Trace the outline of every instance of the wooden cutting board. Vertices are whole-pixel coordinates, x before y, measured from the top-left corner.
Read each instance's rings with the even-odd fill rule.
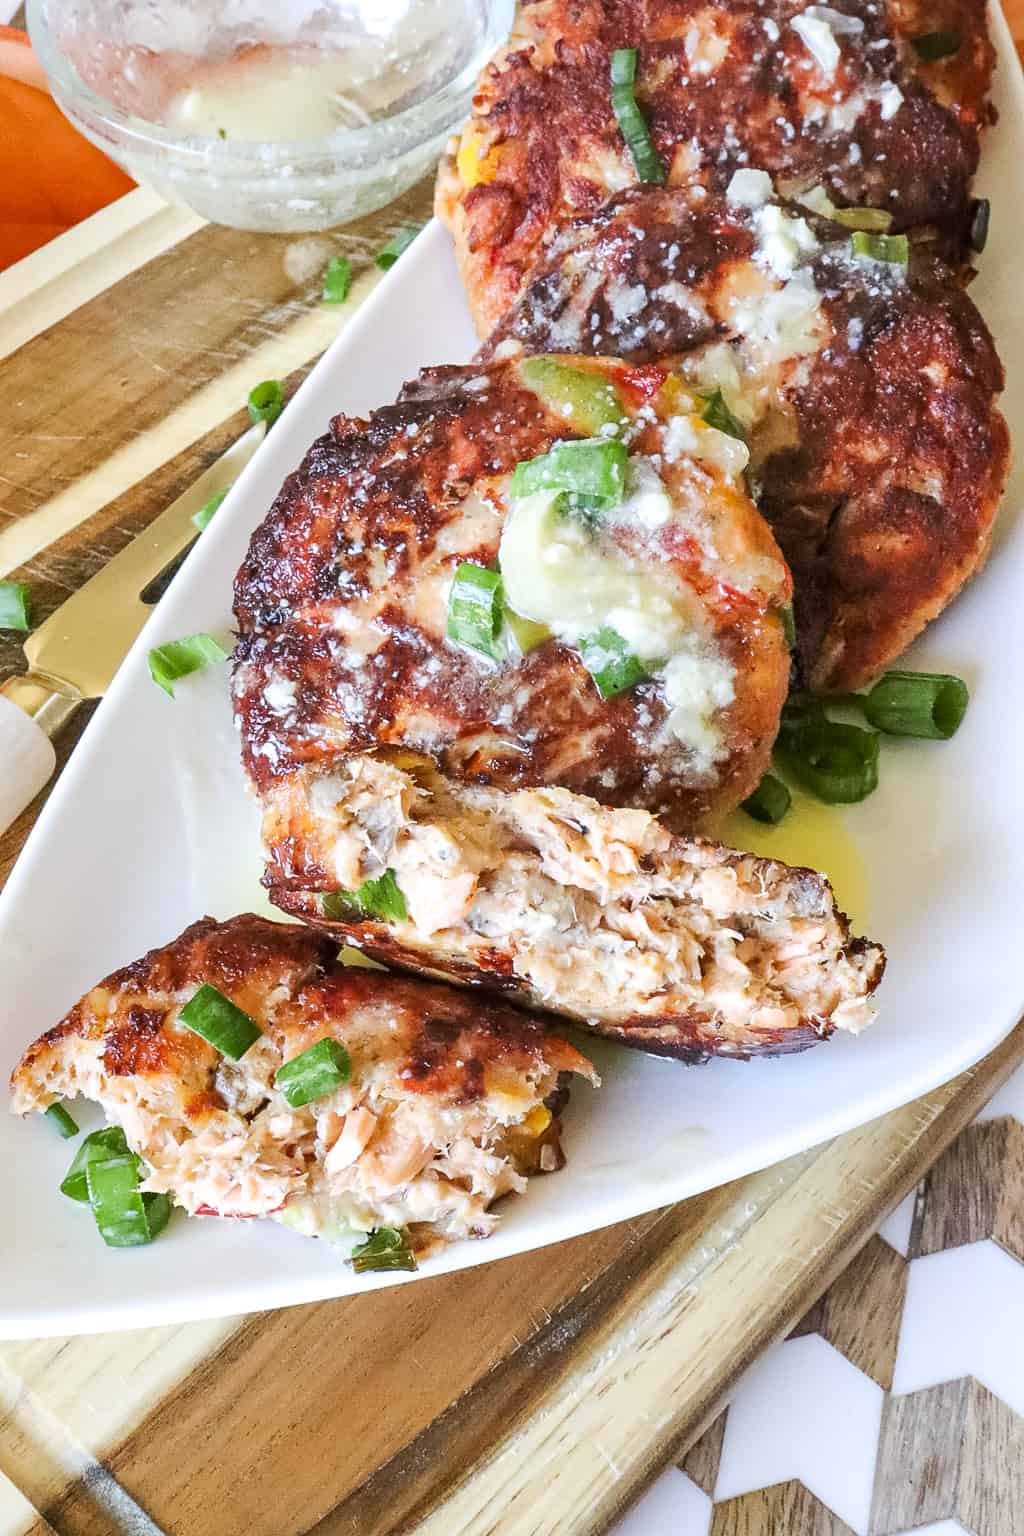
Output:
[[[971,1073],[900,1111],[771,1169],[680,1205],[550,1249],[372,1296],[231,1320],[83,1339],[0,1345],[0,1536],[106,1536],[113,1532],[200,1536],[470,1532],[518,1536],[599,1531],[708,1425],[738,1374],[772,1341],[790,1329],[868,1239],[878,1224],[1024,1056],[1024,1024]],[[0,278],[0,573],[28,581],[41,618],[131,538],[244,429],[246,392],[261,378],[282,376],[290,393],[375,281],[372,255],[395,229],[427,215],[430,191],[424,186],[384,213],[330,236],[284,238],[215,229],[139,190]],[[320,273],[334,252],[348,254],[360,275],[344,312],[320,303]],[[0,880],[6,878],[43,798],[0,841]],[[0,635],[0,677],[22,665],[16,641]],[[84,709],[60,743],[63,762],[88,719]]]

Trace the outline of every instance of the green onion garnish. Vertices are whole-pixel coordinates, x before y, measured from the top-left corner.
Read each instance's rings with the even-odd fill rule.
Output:
[[[723,433],[746,443],[747,437],[745,429],[729,408],[720,389],[716,388],[711,394],[700,396],[704,403],[702,418],[706,424]]]
[[[125,1134],[119,1126],[109,1126],[92,1133],[80,1145],[60,1187],[62,1193],[69,1198],[79,1202],[85,1202],[89,1199],[87,1184],[86,1171],[91,1162],[129,1155]]]
[[[989,232],[991,205],[989,198],[972,199],[969,212],[969,245],[972,251],[979,254],[985,249]]]
[[[603,699],[608,699],[635,686],[654,671],[659,663],[641,660],[629,651],[625,640],[613,629],[604,627],[595,634],[581,639],[578,647],[581,660],[593,679]]]
[[[349,295],[352,279],[351,261],[345,256],[334,256],[329,259],[324,275],[322,295],[324,303],[337,304],[343,303]]]
[[[139,1188],[139,1159],[132,1154],[91,1161],[86,1168],[88,1196],[100,1234],[109,1247],[127,1247],[148,1244],[166,1226],[170,1211],[170,1202],[165,1194],[144,1195]]]
[[[388,271],[419,235],[422,226],[418,225],[405,228],[395,234],[375,257],[375,263],[382,271]]]
[[[402,1270],[413,1271],[417,1269],[417,1263],[403,1231],[387,1226],[373,1230],[368,1239],[354,1249],[351,1256],[352,1267],[356,1273]]]
[[[29,629],[30,615],[30,605],[29,588],[27,584],[10,581],[0,581],[0,628],[25,632]]]
[[[147,658],[151,679],[170,696],[174,697],[174,683],[181,678],[201,669],[210,664],[226,661],[229,653],[210,634],[201,633],[151,649]]]
[[[950,31],[936,31],[919,35],[911,39],[912,45],[920,58],[925,61],[931,62],[955,55],[962,47],[962,40],[958,33]]]
[[[499,641],[503,610],[503,585],[500,573],[472,562],[461,562],[455,572],[448,602],[447,635],[449,639],[495,660],[501,659],[502,649]]]
[[[637,103],[635,93],[637,50],[632,48],[614,50],[611,56],[611,104],[617,122],[630,153],[639,179],[644,182],[663,184],[666,179],[666,168],[651,139],[649,128]]]
[[[786,644],[790,652],[794,651],[796,646],[796,630],[793,603],[787,603],[780,608],[779,615]]]
[[[250,392],[248,398],[248,414],[253,425],[264,421],[269,428],[280,415],[284,405],[283,387],[281,381],[276,379],[270,379],[257,384]]]
[[[520,365],[520,374],[523,381],[562,423],[585,435],[595,435],[605,429],[624,427],[628,419],[621,396],[612,382],[599,369],[575,367],[548,357],[529,358]]]
[[[521,498],[542,491],[569,492],[570,505],[593,510],[606,510],[622,502],[624,494],[627,457],[626,445],[615,439],[594,438],[580,441],[571,440],[556,443],[548,453],[517,465],[512,476],[511,491],[514,497]]]
[[[71,1139],[79,1134],[80,1127],[61,1102],[56,1102],[49,1106],[45,1112],[45,1116],[51,1123],[63,1139]]]
[[[741,808],[754,819],[762,823],[776,825],[782,820],[791,807],[791,795],[789,789],[782,781],[770,774],[766,774],[753,793],[741,803]]]
[[[179,1016],[181,1022],[209,1043],[222,1054],[233,1060],[239,1060],[263,1033],[254,1020],[217,989],[205,983],[181,1010]]]
[[[321,900],[322,912],[330,919],[343,921],[351,919],[354,911],[389,921],[406,921],[408,916],[405,899],[392,869],[388,869],[379,877],[367,880],[354,892],[339,890],[324,894]]]
[[[953,736],[962,722],[969,702],[968,688],[961,678],[949,675],[892,671],[885,674],[860,701],[869,724],[888,734],[926,739],[947,740]]]
[[[909,238],[904,234],[893,235],[872,233],[864,230],[855,230],[851,237],[852,254],[856,257],[874,260],[907,267],[909,260]]]
[[[276,1074],[275,1085],[293,1108],[298,1108],[325,1096],[349,1080],[351,1069],[349,1054],[343,1045],[330,1038],[323,1038],[283,1065]]]
[[[835,804],[857,803],[877,789],[878,779],[879,735],[855,726],[829,720],[821,713],[806,713],[802,719],[789,723],[784,719],[778,742],[786,766],[801,784],[826,803]]]
[[[204,531],[211,521],[228,494],[228,488],[215,493],[199,511],[193,515],[191,521],[198,530]]]
[[[891,228],[893,215],[886,210],[867,207],[836,208],[831,216],[834,221],[852,230],[857,230],[880,233],[885,233]]]

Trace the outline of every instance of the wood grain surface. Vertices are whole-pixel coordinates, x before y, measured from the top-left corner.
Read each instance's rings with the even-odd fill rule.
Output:
[[[759,1353],[798,1324],[829,1339],[881,1387],[890,1384],[905,1277],[903,1262],[871,1235],[886,1213],[921,1177],[1024,1056],[1023,1025],[992,1056],[955,1082],[896,1113],[771,1169],[683,1204],[553,1248],[410,1287],[270,1314],[112,1336],[0,1345],[0,1536],[97,1536],[133,1532],[174,1536],[382,1536],[400,1533],[536,1536],[602,1531],[672,1459],[710,1488],[721,1447],[720,1408],[733,1382]],[[429,210],[427,186],[383,213],[325,237],[275,237],[211,228],[139,191],[0,277],[0,360],[6,409],[0,415],[0,573],[28,581],[41,618],[139,531],[243,430],[245,394],[262,377],[285,376],[290,393],[375,281],[371,257],[392,231]],[[933,1201],[916,1237],[923,1249],[984,1230],[1020,1254],[1020,1205],[962,1184],[963,1171],[945,1163],[932,1178],[950,1197]],[[837,1536],[848,1529],[792,1483],[715,1508],[713,1536]],[[986,1435],[1019,1459],[1016,1425],[966,1388],[941,1406],[951,1444]],[[352,257],[359,281],[344,311],[320,304],[321,269],[335,251]],[[978,1158],[1020,1161],[1022,1130],[973,1128]],[[5,879],[45,795],[0,840],[0,880]],[[882,1428],[894,1447],[911,1435],[910,1408],[891,1412]],[[22,665],[16,639],[0,635],[0,677]],[[903,1488],[892,1490],[891,1531],[910,1509]],[[88,719],[83,710],[59,744],[63,761]],[[958,1474],[957,1488],[968,1524],[972,1476]],[[916,1523],[935,1517],[923,1495],[911,1512]]]

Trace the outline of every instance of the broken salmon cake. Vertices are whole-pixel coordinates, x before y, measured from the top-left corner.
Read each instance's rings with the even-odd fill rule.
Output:
[[[630,190],[611,198],[595,215],[570,222],[551,241],[535,275],[482,352],[484,357],[522,357],[534,353],[613,354],[635,364],[676,367],[685,386],[719,402],[719,413],[748,442],[753,493],[792,569],[798,668],[807,687],[850,691],[872,680],[945,607],[984,562],[1010,464],[1008,429],[996,403],[1005,379],[991,334],[960,281],[927,243],[842,225],[827,197],[813,197],[811,208],[778,200],[766,172],[741,168],[720,197],[701,188]]]
[[[190,1214],[273,1217],[310,1235],[350,1241],[375,1229],[404,1229],[410,1250],[448,1239],[488,1236],[498,1219],[490,1208],[501,1196],[524,1189],[529,1175],[562,1167],[559,1117],[571,1073],[596,1081],[591,1063],[537,1019],[490,996],[336,962],[337,942],[308,928],[243,914],[225,923],[206,918],[93,987],[61,1021],[28,1047],[12,1075],[13,1111],[25,1114],[80,1095],[97,1102],[147,1169],[141,1190],[167,1193]]]
[[[449,781],[429,758],[407,754],[343,756],[283,775],[263,792],[263,833],[267,859],[266,885],[275,904],[379,960],[503,993],[517,1003],[558,1013],[622,1044],[695,1062],[710,1056],[744,1057],[800,1050],[838,1031],[857,1033],[874,1017],[871,998],[885,967],[881,946],[853,936],[824,876],[700,840],[675,836],[643,809],[612,809],[558,787],[509,790]]]
[[[792,586],[784,559],[745,489],[746,446],[708,411],[706,400],[663,367],[632,367],[607,358],[537,357],[431,370],[367,419],[337,417],[284,486],[249,547],[234,588],[237,629],[233,686],[247,772],[260,793],[304,765],[330,764],[339,754],[396,748],[428,753],[452,781],[512,788],[554,783],[614,804],[637,804],[667,813],[688,830],[745,799],[767,767],[789,681],[788,612]]]
[[[935,224],[957,256],[969,241],[971,181],[978,163],[981,132],[995,115],[987,98],[994,62],[983,0],[839,0],[835,6],[784,0],[523,0],[510,39],[481,74],[468,126],[452,140],[439,172],[435,208],[452,232],[469,303],[481,337],[488,336],[529,279],[555,230],[574,217],[592,215],[607,198],[639,183],[696,184],[721,193],[737,168],[756,167],[770,173],[786,196],[820,188],[837,206],[879,209],[895,230]]]

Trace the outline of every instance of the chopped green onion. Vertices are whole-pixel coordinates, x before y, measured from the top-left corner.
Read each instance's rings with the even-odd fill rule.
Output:
[[[204,984],[181,1010],[179,1020],[223,1054],[233,1060],[239,1060],[261,1035],[262,1031],[252,1018],[212,985]]]
[[[5,629],[26,632],[29,628],[30,603],[29,588],[27,584],[10,581],[0,581],[0,629]]]
[[[909,260],[909,241],[905,234],[890,235],[886,234],[877,234],[862,230],[855,230],[851,237],[852,254],[856,257],[869,259],[907,267]]]
[[[299,1108],[330,1093],[337,1087],[347,1082],[352,1071],[348,1052],[339,1042],[330,1038],[323,1038],[283,1065],[276,1074],[275,1085],[293,1108]]]
[[[506,607],[504,611],[505,624],[520,654],[525,655],[551,638],[551,631],[548,626],[536,622],[518,614]]]
[[[791,807],[791,795],[787,786],[781,780],[767,773],[753,793],[741,803],[741,808],[754,819],[762,823],[776,825],[782,820]]]
[[[643,182],[663,184],[666,179],[666,168],[652,141],[648,126],[636,101],[635,90],[637,52],[636,48],[616,49],[611,56],[611,104],[617,122],[633,161],[639,179]]]
[[[548,453],[517,465],[512,476],[511,489],[513,497],[521,498],[538,492],[552,490],[570,493],[570,505],[597,510],[607,510],[623,501],[628,454],[624,444],[615,439],[593,438],[557,442]]]
[[[87,1202],[89,1197],[87,1184],[86,1171],[90,1163],[130,1154],[124,1132],[119,1126],[109,1126],[92,1133],[81,1143],[60,1187],[61,1192],[69,1198],[79,1202]]]
[[[206,529],[228,494],[228,488],[216,492],[198,512],[194,514],[191,520],[195,527],[201,531]]]
[[[389,921],[406,921],[408,916],[406,903],[393,869],[388,869],[380,877],[366,881],[354,892],[339,890],[323,894],[321,906],[324,915],[331,919],[343,921],[351,918],[354,911]]]
[[[979,254],[985,249],[989,232],[991,209],[990,199],[972,199],[969,212],[969,245],[972,251]]]
[[[793,603],[786,603],[779,609],[779,615],[783,630],[784,639],[790,652],[794,651],[796,646],[796,630]]]
[[[455,572],[448,603],[447,634],[449,639],[495,660],[501,659],[502,649],[499,641],[503,609],[503,585],[500,573],[472,562],[461,562]]]
[[[374,1230],[366,1240],[352,1251],[351,1260],[354,1271],[360,1273],[400,1270],[413,1271],[417,1269],[417,1263],[414,1255],[409,1247],[405,1233],[399,1229],[382,1227]]]
[[[947,740],[953,736],[962,722],[969,702],[968,688],[961,678],[950,675],[915,673],[897,670],[886,673],[860,701],[869,724],[888,734],[927,739]]]
[[[603,699],[607,699],[632,688],[654,671],[659,663],[645,661],[631,654],[624,639],[613,629],[606,626],[595,634],[581,639],[578,647],[581,660],[593,679]]]
[[[865,207],[836,208],[831,216],[833,220],[852,230],[885,233],[891,228],[893,217],[888,210]]]
[[[729,408],[720,389],[716,388],[712,393],[700,396],[704,403],[702,418],[706,424],[723,433],[746,443],[747,437],[745,429]]]
[[[61,1137],[66,1140],[71,1139],[79,1134],[80,1127],[61,1102],[55,1102],[49,1106],[45,1112],[45,1116],[54,1126]]]
[[[421,231],[422,226],[418,225],[405,228],[395,234],[382,249],[375,258],[375,263],[382,271],[388,271],[417,237]]]
[[[284,405],[283,387],[281,381],[276,379],[270,379],[257,384],[250,392],[248,398],[248,414],[253,425],[263,421],[270,427],[280,415]]]
[[[595,435],[607,429],[624,427],[628,419],[618,390],[608,377],[598,368],[577,367],[548,357],[526,359],[520,366],[521,378],[527,387],[563,422],[582,434]]]
[[[920,58],[924,61],[931,62],[955,55],[962,47],[962,40],[959,34],[951,31],[936,31],[919,35],[911,39],[912,45]]]
[[[225,661],[229,654],[210,634],[201,633],[151,649],[147,658],[151,679],[170,696],[174,697],[174,683],[183,677],[202,669],[207,665]]]
[[[139,1159],[132,1154],[91,1161],[86,1168],[88,1196],[100,1234],[108,1246],[125,1247],[146,1245],[166,1226],[170,1209],[166,1195],[154,1195],[148,1200],[139,1188]]]
[[[826,803],[835,804],[857,803],[877,789],[878,778],[879,736],[855,726],[828,720],[823,713],[807,714],[800,723],[783,723],[778,744],[787,767],[801,784]]]
[[[343,303],[349,295],[352,279],[351,261],[345,256],[334,256],[329,259],[324,275],[322,295],[324,303],[337,304]]]

